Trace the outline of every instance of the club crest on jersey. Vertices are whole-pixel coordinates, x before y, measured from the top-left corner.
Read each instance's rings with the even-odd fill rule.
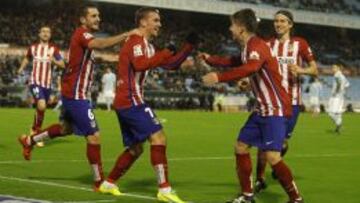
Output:
[[[142,47],[141,44],[137,44],[139,45],[135,45],[133,48],[133,51],[134,57],[141,56],[143,55]]]
[[[89,33],[85,32],[84,34],[83,32],[83,35],[85,39],[89,39],[93,38],[93,35]]]
[[[252,51],[249,56],[249,59],[254,60],[259,60],[260,58],[260,56],[258,52],[254,51]]]

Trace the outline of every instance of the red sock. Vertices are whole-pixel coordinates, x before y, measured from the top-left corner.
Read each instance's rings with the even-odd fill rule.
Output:
[[[94,182],[96,187],[99,187],[104,178],[102,167],[101,156],[101,152],[100,154],[101,148],[99,144],[87,144],[87,157],[93,171],[94,177]]]
[[[53,124],[47,128],[31,136],[31,145],[33,145],[37,142],[50,138],[52,139],[56,137],[65,136],[65,134],[62,134],[62,126],[59,124]]]
[[[158,180],[158,184],[159,188],[165,188],[170,187],[170,185],[168,177],[168,169],[166,153],[166,146],[162,145],[151,145],[151,162],[157,174]]]
[[[32,130],[35,131],[35,132],[40,130],[43,122],[44,118],[45,111],[43,110],[41,110],[37,109],[35,114],[33,123]]]
[[[255,179],[263,181],[265,180],[265,176],[266,162],[267,164],[266,160],[266,157],[264,152],[260,150],[258,150],[257,157],[257,165],[256,170],[257,178]]]
[[[118,158],[115,164],[115,165],[109,175],[107,180],[110,182],[114,183],[115,182],[127,172],[127,171],[137,159],[138,157],[133,155],[128,151],[130,150],[125,150]]]
[[[280,183],[284,189],[287,193],[291,201],[301,198],[299,192],[297,188],[291,172],[287,165],[281,160],[281,161],[274,165],[272,167],[279,180]]]
[[[242,192],[242,194],[248,195],[252,195],[253,192],[252,187],[251,175],[252,171],[252,165],[251,161],[250,154],[236,154],[236,169],[239,181],[241,186]]]

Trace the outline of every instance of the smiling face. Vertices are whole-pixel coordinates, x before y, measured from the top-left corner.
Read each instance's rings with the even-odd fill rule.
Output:
[[[277,35],[282,36],[286,34],[290,34],[291,30],[293,26],[293,24],[288,17],[282,14],[276,14],[274,20],[274,27],[277,34]]]
[[[100,18],[100,13],[97,8],[93,7],[89,7],[88,9],[87,7],[87,11],[85,16],[80,17],[80,21],[82,25],[86,27],[88,29],[92,31],[98,31],[99,29],[101,19]]]
[[[49,41],[51,37],[51,31],[50,27],[48,27],[44,26],[43,28],[42,26],[39,32],[39,35],[40,41],[45,42],[49,42]]]
[[[143,19],[141,19],[140,23],[140,27],[144,28],[144,29],[149,36],[156,37],[160,34],[159,33],[161,26],[161,18],[159,14],[160,13],[154,12],[148,12]]]

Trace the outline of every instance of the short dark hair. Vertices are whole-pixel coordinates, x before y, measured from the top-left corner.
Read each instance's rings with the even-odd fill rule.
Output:
[[[39,27],[39,31],[40,33],[42,29],[45,28],[50,28],[48,29],[52,30],[51,26],[46,24],[44,24]]]
[[[239,11],[238,11],[231,16],[231,20],[237,24],[245,26],[246,30],[250,32],[256,32],[258,25],[257,16],[256,18],[255,12],[251,9],[243,9]]]
[[[292,24],[293,22],[294,24],[294,19],[293,15],[290,11],[286,10],[280,10],[278,11],[277,11],[275,15],[281,14],[282,15],[286,16]]]
[[[86,17],[86,16],[88,13],[88,9],[91,8],[97,8],[97,5],[93,4],[85,4],[87,5],[83,5],[79,10],[79,17]]]
[[[140,21],[148,15],[149,13],[154,12],[160,14],[159,10],[155,8],[149,7],[143,7],[136,10],[135,15],[135,25],[138,26],[140,25]]]

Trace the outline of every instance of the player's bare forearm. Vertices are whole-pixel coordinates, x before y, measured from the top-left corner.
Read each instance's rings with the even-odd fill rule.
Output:
[[[53,60],[53,63],[58,67],[64,69],[65,68],[65,64],[64,60],[55,60],[57,59]]]
[[[317,76],[318,74],[318,69],[315,61],[311,61],[310,63],[309,61],[309,66],[305,68],[301,68],[299,67],[297,71],[298,74],[304,75]]]
[[[29,62],[29,60],[26,56],[22,61],[20,66],[18,70],[17,69],[17,74],[21,74],[22,73],[24,69],[27,65]]]
[[[158,52],[153,56],[150,58],[144,57],[146,56],[139,57],[133,60],[134,69],[137,71],[143,71],[159,67],[159,66],[167,60],[172,54],[172,52],[166,49],[163,50]]]
[[[88,45],[89,48],[94,49],[102,49],[113,46],[117,44],[119,44],[126,40],[129,35],[129,33],[127,32],[114,36],[105,38],[96,38],[90,41]]]
[[[229,56],[231,57],[225,57],[217,56],[213,55],[215,56],[210,56],[205,59],[206,63],[212,66],[222,67],[225,68],[237,66],[241,65],[241,60],[237,57]]]

